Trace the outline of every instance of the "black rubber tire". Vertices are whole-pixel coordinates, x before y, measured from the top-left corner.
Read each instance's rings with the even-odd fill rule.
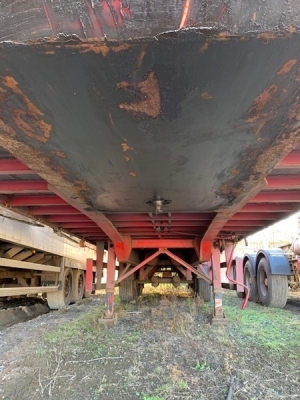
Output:
[[[124,302],[129,302],[135,300],[138,294],[137,293],[137,289],[136,285],[134,281],[134,276],[132,275],[120,282],[119,289],[119,296],[121,301]]]
[[[74,270],[73,273],[72,287],[71,298],[71,303],[74,303],[82,299],[84,295],[85,287],[85,275],[83,270]]]
[[[272,307],[277,308],[282,308],[286,305],[288,292],[288,285],[287,276],[283,275],[272,275],[270,271],[270,267],[268,262],[266,258],[262,258],[259,262],[258,266],[257,275],[257,284],[260,300],[264,306]]]
[[[244,284],[248,287],[249,291],[249,301],[258,302],[260,298],[258,293],[256,276],[254,275],[252,270],[250,261],[249,260],[245,263],[244,268]]]
[[[47,293],[47,302],[50,309],[59,309],[65,307],[66,307],[70,304],[71,300],[72,284],[72,270],[68,268],[65,268],[63,278],[61,283],[62,287],[62,289],[55,292],[51,292]]]
[[[210,302],[212,299],[212,288],[211,284],[200,278],[198,280],[198,286],[199,294],[204,301],[205,302]]]

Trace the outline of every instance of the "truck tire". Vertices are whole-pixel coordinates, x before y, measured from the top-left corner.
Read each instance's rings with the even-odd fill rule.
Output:
[[[204,280],[200,278],[198,280],[198,284],[199,294],[205,302],[210,302],[212,298],[212,287],[209,283]]]
[[[129,302],[137,298],[137,289],[134,280],[134,276],[132,275],[120,282],[119,288],[119,292],[120,300],[123,302]]]
[[[66,268],[64,272],[63,278],[61,284],[61,290],[56,291],[58,292],[53,292],[47,293],[47,302],[50,309],[59,309],[65,307],[66,307],[70,304],[71,300],[72,286],[72,273],[71,269],[67,268]]]
[[[259,297],[256,278],[253,273],[251,266],[250,261],[245,262],[244,271],[244,284],[248,287],[249,291],[249,301],[258,302],[259,302]]]
[[[270,271],[270,267],[267,259],[263,257],[259,262],[258,266],[257,277],[257,284],[259,296],[261,301],[263,305],[270,307],[283,308],[285,305],[287,300],[288,288],[287,276],[283,275],[272,275]]]
[[[71,303],[74,303],[82,299],[84,294],[85,286],[85,278],[84,271],[82,270],[74,270],[73,273],[72,287],[71,296]]]

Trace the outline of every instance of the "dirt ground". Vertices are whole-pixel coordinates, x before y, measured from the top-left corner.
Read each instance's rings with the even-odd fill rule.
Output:
[[[117,324],[108,328],[98,322],[104,307],[104,295],[97,295],[62,310],[49,313],[0,331],[0,399],[49,399],[96,400],[100,399],[125,400],[210,399],[214,400],[229,399],[251,400],[258,399],[300,399],[300,313],[297,307],[292,310],[268,309],[252,302],[244,312],[240,308],[241,300],[227,290],[224,295],[225,311],[228,321],[227,326],[210,326],[209,321],[212,306],[180,289],[176,292],[164,289],[162,293],[150,291],[132,304],[121,304],[116,297]]]

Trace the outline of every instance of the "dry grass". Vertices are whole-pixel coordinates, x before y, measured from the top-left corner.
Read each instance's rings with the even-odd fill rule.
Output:
[[[177,399],[198,400],[225,400],[231,385],[234,400],[266,400],[299,398],[299,373],[298,362],[300,354],[299,346],[287,347],[282,345],[286,339],[292,344],[300,342],[299,316],[280,310],[271,310],[252,303],[246,311],[240,311],[240,300],[227,292],[225,299],[225,310],[230,322],[226,327],[209,326],[211,308],[182,287],[174,289],[164,286],[161,291],[147,287],[144,295],[133,304],[121,304],[117,299],[116,306],[119,316],[117,325],[104,329],[95,322],[103,310],[103,306],[92,307],[91,302],[79,305],[81,311],[76,317],[58,328],[50,329],[44,338],[38,338],[33,344],[39,348],[29,362],[33,371],[38,364],[40,373],[34,375],[33,384],[23,388],[22,399],[36,399],[50,395],[44,387],[52,376],[56,384],[51,387],[51,397],[56,399],[69,398],[73,400],[89,399],[173,400]],[[53,352],[53,346],[62,349],[57,373],[55,373],[58,364]],[[18,393],[11,391],[12,398],[18,398]]]

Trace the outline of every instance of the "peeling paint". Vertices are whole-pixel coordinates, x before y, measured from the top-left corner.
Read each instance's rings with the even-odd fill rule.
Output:
[[[292,59],[288,61],[280,68],[280,69],[277,73],[278,76],[285,75],[289,73],[293,66],[297,63],[297,59]]]
[[[278,87],[274,84],[273,83],[270,87],[265,90],[255,99],[251,108],[249,112],[250,116],[246,121],[251,123],[256,121],[260,119],[260,118],[268,115],[265,110],[267,105],[271,101],[273,94],[277,92]]]
[[[120,108],[125,110],[129,113],[135,116],[139,117],[144,116],[152,118],[156,118],[160,114],[161,110],[161,99],[160,94],[159,83],[157,78],[154,72],[150,72],[143,81],[136,84],[131,83],[127,81],[123,81],[117,84],[117,88],[127,90],[131,90],[135,91],[138,98],[138,100],[136,101],[125,103],[121,103],[119,106]]]
[[[271,40],[273,40],[277,38],[277,35],[275,33],[269,32],[265,32],[258,35],[258,37],[264,41],[268,43]]]
[[[66,156],[64,152],[62,151],[52,151],[52,154],[56,155],[58,157],[62,158],[66,158]]]
[[[52,126],[42,119],[44,115],[21,90],[18,85],[18,82],[11,76],[6,76],[2,78],[2,84],[4,87],[1,92],[6,94],[2,98],[2,103],[9,99],[11,103],[18,105],[18,107],[12,107],[6,106],[4,111],[2,107],[2,114],[6,113],[8,109],[13,118],[16,125],[24,134],[41,142],[46,143],[51,135]],[[19,108],[21,103],[23,108]]]
[[[200,52],[203,53],[208,49],[209,45],[208,41],[207,43],[206,41],[200,48]]]
[[[129,151],[134,149],[126,143],[121,143],[123,153],[124,152],[126,152]]]
[[[142,62],[146,54],[146,50],[147,46],[145,45],[144,45],[141,50],[138,56],[136,64],[137,65],[137,69],[140,69]]]
[[[104,56],[108,55],[111,52],[117,53],[123,51],[130,49],[130,48],[134,46],[128,43],[123,43],[119,45],[115,45],[113,44],[109,45],[101,43],[83,43],[79,45],[66,45],[67,48],[73,49],[79,52],[80,53],[87,53],[92,52],[97,54],[101,54]]]

